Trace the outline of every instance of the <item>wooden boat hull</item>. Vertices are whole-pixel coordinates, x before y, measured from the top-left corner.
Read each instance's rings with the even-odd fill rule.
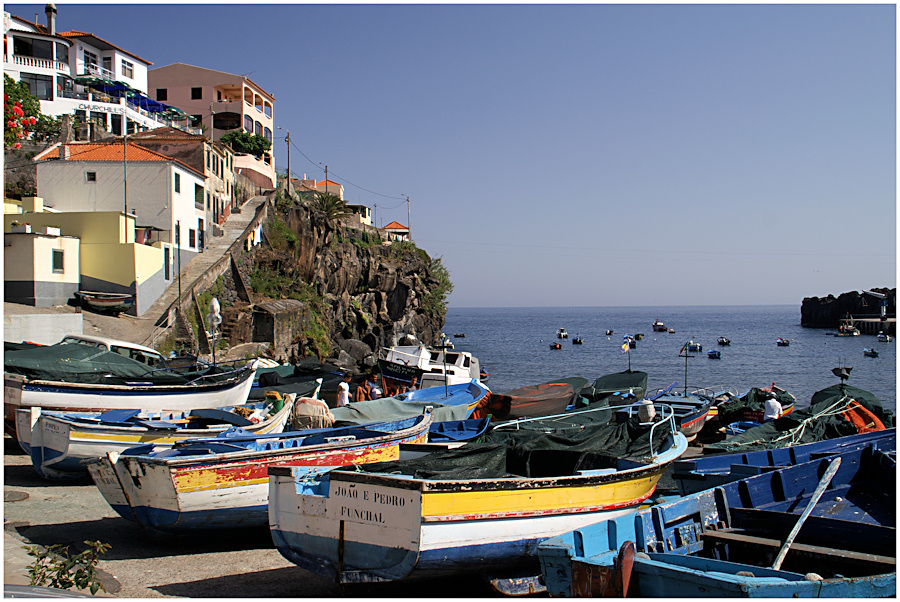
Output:
[[[82,461],[97,458],[111,452],[121,452],[138,445],[149,443],[162,447],[169,447],[180,441],[206,437],[215,437],[233,426],[224,424],[218,427],[199,429],[154,428],[137,426],[119,426],[99,424],[88,424],[65,418],[66,414],[44,412],[40,407],[17,410],[17,436],[20,446],[31,458],[33,466],[39,475],[48,479],[67,478],[81,478],[88,475],[88,470]],[[241,427],[245,431],[251,434],[280,434],[291,417],[293,405],[288,402],[277,412],[260,422]],[[155,418],[163,421],[183,419],[187,413],[182,412],[177,415],[162,415]]]
[[[341,466],[394,460],[398,458],[400,443],[426,443],[432,415],[425,415],[392,423],[377,423],[367,430],[363,427],[349,427],[341,429],[320,429],[306,434],[300,431],[258,439],[254,448],[199,455],[159,457],[110,453],[86,464],[96,485],[112,508],[124,518],[135,521],[151,533],[257,526],[267,525],[268,497],[268,468],[278,466],[291,466],[307,478]],[[307,435],[325,442],[315,444],[302,443]]]
[[[586,525],[604,516],[615,516],[637,506],[654,492],[656,483],[669,464],[686,450],[687,441],[678,433],[671,445],[650,464],[625,470],[606,469],[572,477],[436,481],[383,474],[334,470],[313,484],[294,468],[274,468],[270,470],[270,527],[275,545],[285,558],[306,569],[341,583],[371,582],[489,572],[511,567],[537,566],[534,551],[538,542],[576,524]]]
[[[128,294],[94,292],[88,291],[78,291],[74,294],[82,306],[94,311],[106,313],[112,313],[116,314],[128,311],[134,305],[134,295]]]
[[[91,384],[56,381],[31,380],[17,374],[4,373],[4,416],[7,432],[14,436],[16,425],[15,411],[21,408],[39,407],[49,411],[76,412],[102,412],[115,409],[139,408],[148,412],[179,412],[199,408],[213,408],[243,404],[247,401],[256,368],[255,361],[236,371],[231,379],[180,385],[154,385],[138,382],[120,385]]]
[[[896,586],[893,484],[896,467],[895,454],[871,448],[864,448],[726,484],[609,521],[605,521],[543,541],[537,548],[547,589],[552,596],[735,597],[845,597],[894,596]],[[801,514],[827,465],[836,458],[842,459],[839,470],[815,507],[780,571],[768,568]],[[806,580],[806,573],[821,572],[824,580]]]
[[[672,478],[676,481],[681,495],[688,495],[779,468],[798,464],[810,461],[812,456],[818,454],[843,453],[869,446],[887,449],[896,449],[896,429],[886,429],[877,431],[789,447],[740,453],[707,456],[677,461],[673,467]]]
[[[896,454],[868,447],[755,476],[698,493],[547,540],[537,547],[545,582],[552,596],[585,596],[796,597],[894,596],[896,586],[894,477],[896,470]],[[827,465],[840,457],[840,467],[798,536],[780,571],[768,568],[806,506]],[[818,572],[826,579],[806,580],[805,574]],[[643,552],[648,557],[633,556],[635,551]]]

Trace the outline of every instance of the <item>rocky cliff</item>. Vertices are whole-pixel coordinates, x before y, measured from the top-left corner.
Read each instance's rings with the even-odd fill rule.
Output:
[[[288,336],[276,336],[272,351],[275,357],[286,359],[313,357],[332,360],[342,365],[371,366],[381,347],[395,344],[405,335],[413,335],[426,344],[438,343],[446,312],[445,297],[452,289],[447,271],[438,259],[434,259],[410,242],[385,242],[374,228],[350,228],[346,219],[328,214],[307,201],[290,201],[278,194],[263,229],[263,242],[237,258],[237,268],[251,292],[252,309],[239,302],[235,294],[224,293],[222,298],[234,300],[222,309],[230,346],[259,339],[257,320],[259,308],[267,306]],[[279,314],[277,300],[292,300],[292,310]],[[235,286],[232,278],[226,280],[227,289]]]
[[[882,299],[862,292],[853,291],[840,294],[837,298],[830,294],[826,298],[808,297],[803,299],[801,307],[801,325],[806,327],[819,328],[838,328],[841,319],[851,316],[857,318],[880,316]],[[887,305],[886,312],[890,317],[896,315],[896,289],[880,288],[874,288],[869,290],[886,296]]]

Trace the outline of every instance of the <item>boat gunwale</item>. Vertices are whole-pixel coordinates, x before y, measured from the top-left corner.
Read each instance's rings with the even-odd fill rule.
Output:
[[[385,473],[351,471],[340,468],[330,471],[329,477],[332,481],[338,476],[340,480],[354,483],[386,486],[428,492],[492,491],[561,488],[565,487],[599,485],[651,476],[656,472],[662,473],[687,450],[688,442],[684,434],[677,432],[670,447],[650,462],[644,465],[602,474],[563,475],[550,477],[512,477],[473,479],[425,479]]]
[[[138,392],[150,391],[156,393],[162,393],[168,391],[180,392],[187,391],[191,392],[212,390],[239,385],[249,378],[252,378],[255,371],[248,368],[240,368],[234,375],[222,380],[194,384],[196,380],[179,384],[161,384],[163,385],[143,384],[89,383],[84,383],[64,381],[33,379],[14,373],[5,373],[9,376],[21,378],[23,388],[28,387],[33,390],[50,388],[61,389],[83,390],[102,394],[103,391],[116,392]]]
[[[173,469],[183,469],[187,467],[194,469],[227,469],[238,465],[259,462],[268,462],[271,457],[281,459],[281,456],[303,456],[314,453],[367,447],[374,444],[389,444],[415,435],[418,430],[426,435],[433,420],[433,414],[423,414],[414,418],[422,419],[411,426],[379,436],[360,440],[327,442],[315,445],[262,450],[233,451],[211,454],[184,456],[168,456],[164,458],[155,457],[144,454],[135,455],[119,454],[119,459],[135,460],[145,464],[160,465]],[[275,438],[299,431],[289,431],[283,433],[261,434],[260,437]],[[211,437],[209,441],[201,441],[197,443],[216,443],[229,444],[227,439],[213,441]],[[98,458],[85,461],[85,464],[98,462],[104,458]]]

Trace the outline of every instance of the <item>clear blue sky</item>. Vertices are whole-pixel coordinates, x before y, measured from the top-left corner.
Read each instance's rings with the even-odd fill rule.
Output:
[[[376,206],[376,223],[407,222],[405,196],[411,199],[411,231],[417,244],[448,267],[455,288],[449,306],[555,306],[800,304],[803,298],[896,284],[896,9],[894,5],[273,5],[59,5],[57,28],[89,31],[160,66],[180,62],[246,75],[275,96],[275,124],[291,132],[293,173],[322,179],[326,163],[331,178],[344,184],[346,201]],[[13,15],[44,22],[44,4],[6,6]],[[287,163],[283,131],[276,130],[276,165],[283,170]]]

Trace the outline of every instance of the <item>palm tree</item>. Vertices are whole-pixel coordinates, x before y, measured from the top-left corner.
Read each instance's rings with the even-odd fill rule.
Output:
[[[318,194],[313,198],[312,206],[324,212],[326,216],[332,219],[338,219],[352,214],[352,212],[344,201],[339,196],[332,193],[326,193],[322,194]]]

